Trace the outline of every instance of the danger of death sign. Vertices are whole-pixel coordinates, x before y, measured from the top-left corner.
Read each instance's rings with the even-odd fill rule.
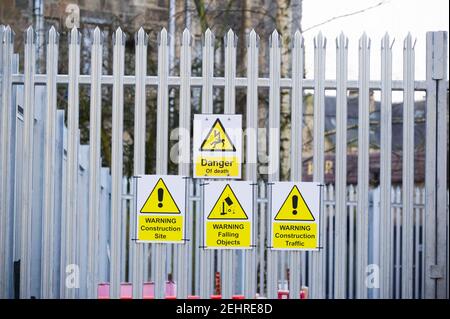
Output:
[[[137,183],[137,194],[136,198],[137,220],[136,238],[137,242],[168,243],[184,243],[184,238],[185,229],[184,225],[185,217],[185,186],[186,180],[183,176],[165,175],[140,175],[136,177]]]
[[[319,246],[319,222],[320,200],[320,184],[313,182],[276,182],[272,185],[271,192],[271,249],[294,250],[318,250]]]
[[[204,185],[204,244],[205,248],[220,249],[250,249],[252,246],[252,230],[253,188],[250,182],[246,181],[234,181],[226,182],[212,181]]]
[[[216,178],[225,179],[239,179],[241,175],[242,139],[242,116],[238,115],[198,114],[194,115],[194,137],[193,142],[194,178],[207,178],[212,179]]]

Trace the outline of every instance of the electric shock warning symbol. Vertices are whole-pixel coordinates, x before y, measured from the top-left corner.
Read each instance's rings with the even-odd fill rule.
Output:
[[[142,213],[167,214],[181,214],[180,210],[162,178],[159,178],[158,182],[157,182],[140,211]]]
[[[209,220],[225,219],[242,220],[247,220],[248,217],[239,201],[228,183],[223,190],[219,198],[213,207],[208,217]]]
[[[275,217],[275,220],[292,221],[314,221],[315,219],[310,209],[306,203],[302,195],[296,185],[294,185]]]
[[[203,142],[200,147],[200,151],[223,151],[221,152],[230,151],[235,152],[236,149],[220,120],[217,118]]]

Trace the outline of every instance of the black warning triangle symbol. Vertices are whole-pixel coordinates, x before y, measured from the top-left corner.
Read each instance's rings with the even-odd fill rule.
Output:
[[[275,220],[292,221],[314,221],[315,219],[311,211],[299,190],[296,185],[294,185],[275,217]]]
[[[237,151],[233,143],[229,137],[225,129],[220,120],[217,118],[206,137],[202,143],[199,151],[216,151],[220,152],[231,151]]]
[[[229,184],[227,184],[213,207],[207,218],[210,220],[219,220],[223,219],[232,220],[247,220],[248,217],[236,196]]]
[[[181,214],[181,213],[177,205],[165,183],[163,179],[159,178],[158,182],[157,182],[140,211],[142,213],[167,214]]]

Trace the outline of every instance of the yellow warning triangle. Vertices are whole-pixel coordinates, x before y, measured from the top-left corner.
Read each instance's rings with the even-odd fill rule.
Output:
[[[200,151],[236,151],[236,149],[228,135],[225,130],[220,120],[216,119],[214,123],[202,144],[201,143]]]
[[[294,185],[275,217],[275,220],[296,221],[314,221],[315,219],[310,209],[306,203],[302,195],[296,185]]]
[[[181,213],[176,203],[167,187],[162,178],[160,178],[151,192],[143,206],[140,211],[142,213],[168,214],[181,214]]]
[[[208,219],[212,220],[221,219],[230,219],[247,220],[248,217],[230,186],[231,185],[227,184],[221,194],[208,216]]]

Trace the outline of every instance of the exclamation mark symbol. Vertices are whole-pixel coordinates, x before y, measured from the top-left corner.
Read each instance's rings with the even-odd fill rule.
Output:
[[[162,204],[163,200],[164,192],[163,188],[158,188],[158,198],[159,204],[158,202],[158,207],[161,208],[163,207],[163,202]]]
[[[296,215],[297,213],[298,197],[297,195],[293,195],[292,198],[293,215]]]

